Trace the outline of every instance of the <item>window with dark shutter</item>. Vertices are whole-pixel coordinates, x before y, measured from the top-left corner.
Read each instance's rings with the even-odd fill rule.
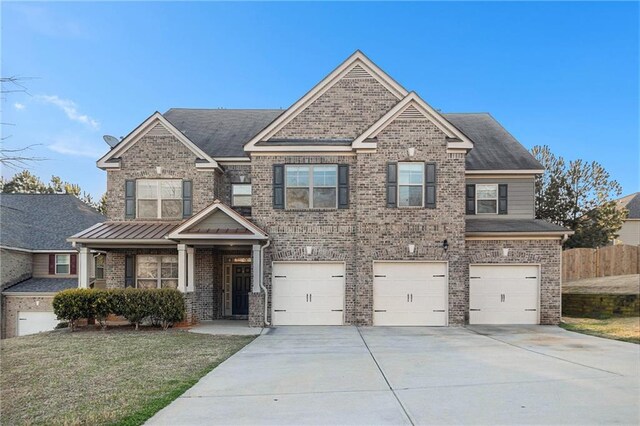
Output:
[[[125,180],[125,218],[135,218],[136,212],[135,208],[136,204],[135,195],[135,191],[136,185],[135,180]]]
[[[498,214],[507,214],[508,212],[508,185],[506,184],[499,184],[499,197]]]
[[[397,163],[387,163],[387,208],[397,208]]]
[[[338,165],[338,209],[347,209],[349,206],[349,165],[343,164]]]
[[[425,207],[432,209],[436,208],[436,163],[425,163]]]
[[[475,184],[467,184],[466,187],[466,214],[469,215],[475,215]]]
[[[183,212],[183,218],[189,218],[192,214],[192,180],[186,180],[182,182]]]
[[[70,257],[70,274],[73,275],[77,274],[77,255],[75,254],[71,254]]]
[[[56,258],[55,254],[49,254],[49,263],[48,267],[49,275],[55,275],[56,273]]]
[[[273,165],[273,209],[284,209],[284,165],[280,164]]]
[[[125,287],[135,287],[135,259],[134,255],[125,255]]]

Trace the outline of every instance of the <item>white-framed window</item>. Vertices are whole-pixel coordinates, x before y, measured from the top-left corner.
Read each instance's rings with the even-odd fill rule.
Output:
[[[251,207],[251,199],[252,189],[251,184],[232,184],[232,207]]]
[[[287,165],[285,168],[285,207],[288,209],[337,209],[337,165]]]
[[[70,254],[55,254],[55,274],[70,274]]]
[[[178,257],[175,255],[138,255],[136,263],[136,286],[139,288],[177,288],[178,284]]]
[[[398,163],[398,207],[424,207],[424,196],[425,164],[422,162],[406,162],[402,163]]]
[[[100,254],[94,257],[94,278],[97,279],[104,279],[105,258],[105,254]]]
[[[158,179],[159,180],[146,179],[140,179],[136,181],[137,215],[138,218],[158,219],[182,219],[182,180]]]
[[[498,214],[498,184],[476,184],[476,214]]]

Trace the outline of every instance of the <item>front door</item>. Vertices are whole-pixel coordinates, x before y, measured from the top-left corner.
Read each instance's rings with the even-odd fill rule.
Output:
[[[233,265],[232,284],[232,315],[248,315],[248,297],[251,285],[251,264],[246,265]]]

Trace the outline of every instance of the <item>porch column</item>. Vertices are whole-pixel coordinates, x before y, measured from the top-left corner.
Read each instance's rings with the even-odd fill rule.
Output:
[[[252,292],[256,293],[260,293],[260,288],[259,284],[261,276],[261,253],[259,244],[254,244],[252,247]]]
[[[177,244],[178,254],[178,290],[184,293],[186,289],[186,279],[187,259],[186,244]]]
[[[88,288],[90,280],[92,255],[87,247],[83,246],[79,248],[78,263],[78,288]]]
[[[195,291],[195,251],[194,247],[186,247],[187,257],[187,270],[186,291],[191,292]]]

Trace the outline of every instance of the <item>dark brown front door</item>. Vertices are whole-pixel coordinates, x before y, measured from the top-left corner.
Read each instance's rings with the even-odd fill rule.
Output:
[[[248,296],[251,285],[251,265],[233,265],[232,290],[232,315],[248,315]]]

